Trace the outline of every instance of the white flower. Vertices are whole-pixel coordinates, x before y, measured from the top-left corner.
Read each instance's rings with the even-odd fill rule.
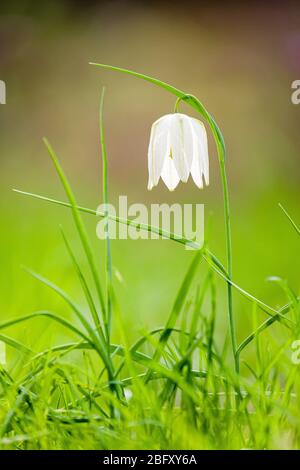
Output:
[[[180,113],[175,113],[166,115],[157,120],[152,126],[148,154],[148,164],[149,176],[148,189],[151,190],[156,184],[157,186],[160,176],[170,191],[175,189],[180,180],[186,183],[190,173],[195,183],[199,188],[203,188],[203,176],[206,185],[209,185],[209,168],[207,138],[206,130],[204,124],[198,120]]]

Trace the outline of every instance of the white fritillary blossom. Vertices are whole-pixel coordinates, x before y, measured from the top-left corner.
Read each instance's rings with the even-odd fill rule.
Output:
[[[180,181],[187,182],[190,173],[195,183],[199,188],[203,188],[203,179],[207,186],[209,183],[209,167],[207,137],[205,126],[201,121],[183,114],[177,113],[166,115],[157,120],[152,126],[148,154],[148,162],[149,178],[148,189],[151,190],[156,184],[157,186],[160,176],[170,191],[174,190]]]

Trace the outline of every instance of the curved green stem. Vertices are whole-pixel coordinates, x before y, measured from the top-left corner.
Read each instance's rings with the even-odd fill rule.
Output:
[[[231,231],[230,212],[230,208],[228,186],[227,178],[224,159],[220,159],[220,165],[222,184],[223,188],[224,208],[225,225],[226,235],[227,268],[228,272],[228,276],[229,280],[232,280],[232,246]],[[235,369],[238,374],[239,372],[239,356],[236,354],[237,348],[236,331],[233,307],[232,286],[229,282],[227,285],[228,301],[228,315],[230,330],[231,341],[235,364]]]
[[[225,163],[226,151],[223,136],[214,119],[208,112],[200,101],[192,95],[188,94],[169,84],[155,78],[130,70],[106,64],[90,62],[91,65],[110,70],[117,71],[144,80],[160,87],[168,91],[177,97],[178,105],[180,100],[184,100],[200,114],[208,123],[212,132],[216,143],[219,161],[222,185],[223,189],[225,225],[226,239],[227,267],[228,275],[230,282],[232,279],[232,248],[231,235],[230,214],[229,195]],[[235,323],[233,308],[232,293],[232,288],[229,281],[228,286],[228,314],[232,351],[234,358],[236,371],[239,372],[239,358],[236,352],[237,347]]]
[[[177,113],[178,111],[180,102],[185,98],[182,97],[178,97],[175,103],[174,109],[174,113]]]
[[[225,228],[226,246],[227,268],[228,277],[231,282],[232,278],[232,244],[231,233],[230,210],[229,194],[227,177],[225,164],[226,156],[226,149],[223,137],[221,132],[213,118],[206,110],[200,101],[195,97],[191,95],[185,95],[182,99],[192,106],[208,123],[213,134],[217,149],[220,170],[223,192],[224,210]],[[228,304],[228,318],[231,342],[232,350],[235,366],[235,371],[239,374],[239,355],[236,353],[237,349],[237,345],[235,321],[233,307],[232,285],[228,282],[227,286]],[[180,100],[182,98],[177,98],[176,105]]]

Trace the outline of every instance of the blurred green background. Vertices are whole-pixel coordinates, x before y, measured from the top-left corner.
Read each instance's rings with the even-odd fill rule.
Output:
[[[71,315],[55,294],[23,272],[21,265],[29,266],[56,282],[83,302],[77,281],[60,236],[60,223],[76,247],[78,243],[69,211],[12,193],[12,187],[60,198],[65,197],[42,142],[42,137],[47,136],[59,155],[81,205],[96,208],[101,201],[101,173],[98,122],[98,106],[102,86],[106,85],[105,122],[109,164],[110,201],[117,201],[118,195],[128,195],[129,202],[200,202],[205,204],[206,234],[211,248],[225,263],[224,227],[221,189],[216,150],[211,138],[209,143],[211,184],[201,192],[190,182],[171,193],[161,184],[150,193],[147,189],[147,147],[152,121],[174,109],[174,98],[160,89],[136,79],[90,66],[89,61],[113,64],[152,75],[199,97],[216,119],[224,134],[228,151],[227,166],[231,199],[234,265],[234,281],[276,308],[286,302],[284,295],[275,285],[266,282],[267,276],[274,275],[287,279],[294,290],[299,293],[299,238],[277,205],[281,201],[298,223],[300,219],[299,198],[300,106],[291,104],[291,82],[300,78],[300,7],[293,3],[256,4],[180,3],[131,1],[95,2],[48,2],[43,5],[28,1],[12,2],[0,8],[0,78],[7,84],[7,105],[0,105],[1,211],[1,284],[0,309],[1,320],[43,308],[53,309],[63,315]],[[122,283],[115,279],[115,287],[131,341],[142,328],[163,325],[193,254],[175,243],[164,241],[113,241],[113,265],[122,277]],[[42,319],[12,329],[9,333],[37,350],[66,338],[63,329]],[[235,294],[235,311],[239,324],[239,339],[251,328],[252,306]],[[95,234],[96,218],[85,216],[102,272],[104,247]],[[218,319],[220,326],[226,325],[226,291],[223,281],[218,281]],[[13,363],[19,359],[9,349],[8,356]],[[202,281],[206,268],[202,266],[198,278]],[[182,112],[194,113],[182,104]],[[224,328],[220,328],[220,337],[224,335]]]

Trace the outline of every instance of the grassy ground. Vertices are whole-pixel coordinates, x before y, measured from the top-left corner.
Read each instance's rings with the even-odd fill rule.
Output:
[[[1,339],[7,343],[7,366],[1,368],[1,447],[30,449],[138,448],[299,448],[299,411],[297,398],[300,385],[298,367],[291,362],[291,343],[299,337],[298,304],[293,303],[286,317],[296,323],[276,322],[256,337],[241,353],[241,376],[234,375],[228,342],[225,281],[195,253],[187,252],[173,241],[113,242],[114,276],[113,281],[117,299],[113,304],[113,331],[108,354],[104,354],[98,336],[94,338],[94,326],[89,305],[80,292],[80,282],[56,227],[63,220],[84,272],[89,269],[67,219],[69,209],[61,208],[42,210],[42,202],[22,200],[22,213],[17,216],[18,225],[6,214],[6,224],[12,223],[17,231],[6,240],[5,265],[12,270],[2,271],[2,285],[5,289],[2,304]],[[239,321],[239,342],[271,316],[235,293],[235,314]],[[39,270],[71,295],[79,309],[48,286],[43,286],[20,268],[21,261]],[[273,307],[279,311],[280,305],[290,304],[294,298],[289,290],[281,292],[278,284],[270,290],[265,283],[263,301],[274,295]],[[176,317],[177,330],[163,336],[170,314]],[[18,317],[42,310],[47,317],[37,314],[23,323],[9,323]],[[97,248],[96,263],[103,266],[104,244]],[[27,203],[32,206],[30,221],[23,213]],[[285,228],[291,240],[295,235],[287,222]],[[90,327],[80,320],[78,311],[88,320]],[[113,377],[107,378],[111,366],[114,370]],[[163,327],[152,336],[149,331]],[[88,225],[92,216],[84,216]],[[89,287],[93,280],[87,275]],[[24,225],[20,238],[20,224]]]

